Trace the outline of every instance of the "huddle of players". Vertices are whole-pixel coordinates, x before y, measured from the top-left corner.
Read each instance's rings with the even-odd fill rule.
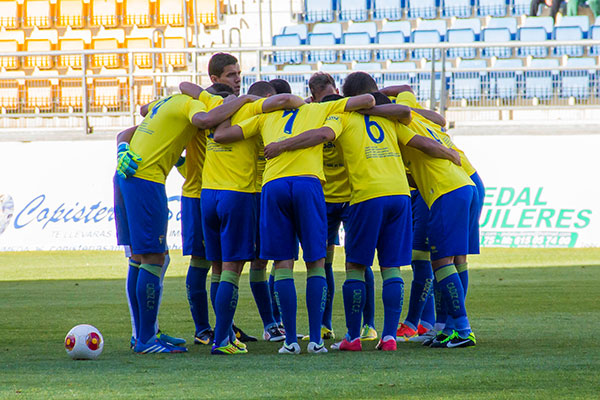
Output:
[[[440,115],[420,108],[408,87],[392,87],[380,91],[368,73],[350,73],[343,85],[344,98],[338,95],[332,77],[318,72],[309,81],[312,103],[288,94],[278,94],[272,84],[261,81],[252,85],[247,95],[222,98],[187,82],[179,86],[186,95],[174,95],[149,104],[143,123],[119,134],[119,172],[115,177],[115,210],[119,244],[131,247],[127,289],[132,319],[132,346],[136,353],[183,352],[182,340],[158,333],[157,320],[165,262],[167,210],[164,180],[185,147],[186,161],[179,169],[186,178],[182,196],[182,229],[184,254],[192,256],[186,282],[191,311],[196,327],[196,343],[213,343],[212,354],[240,354],[248,351],[232,330],[242,267],[251,259],[250,284],[265,328],[264,339],[284,342],[280,354],[300,353],[296,328],[297,299],[292,272],[300,241],[307,270],[306,298],[309,320],[308,353],[326,353],[322,337],[331,338],[331,304],[333,297],[332,257],[340,222],[344,222],[346,234],[346,279],[342,289],[348,332],[332,349],[361,351],[361,323],[367,302],[362,339],[375,339],[371,265],[377,248],[383,281],[384,327],[377,349],[395,351],[397,338],[428,337],[433,347],[462,347],[476,344],[464,308],[467,272],[465,255],[478,252],[478,217],[481,202],[475,185],[465,170],[468,160],[458,152],[439,124],[446,124]],[[212,57],[208,70],[214,83],[221,76],[239,94],[239,65],[233,56],[221,53]],[[412,263],[415,270],[408,319],[399,325],[404,285],[398,267]],[[433,326],[428,314],[431,305],[431,267],[425,258],[430,245],[439,297],[437,326]],[[206,281],[209,268],[213,268],[210,297],[216,317],[214,334],[209,326]],[[267,260],[274,260],[272,294],[266,276]],[[406,172],[421,194],[411,196]],[[267,159],[263,174],[260,154],[263,147]],[[414,213],[415,243],[412,238]]]

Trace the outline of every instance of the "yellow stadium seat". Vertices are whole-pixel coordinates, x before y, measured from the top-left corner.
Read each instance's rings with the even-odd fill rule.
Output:
[[[17,111],[21,105],[21,100],[24,89],[24,80],[18,79],[0,79],[0,108],[9,111]],[[12,76],[25,76],[24,71],[14,71],[9,74]]]
[[[207,26],[217,26],[217,12],[218,0],[196,0],[196,24],[203,24]]]
[[[84,50],[91,44],[91,32],[85,29],[71,30],[67,29],[58,41],[57,49],[64,51],[79,51]],[[60,55],[58,58],[58,65],[61,67],[70,67],[76,69],[82,69],[82,56],[75,54],[70,54],[68,55]]]
[[[159,0],[158,9],[158,25],[183,26],[184,24],[184,6],[186,6],[186,0]]]
[[[123,100],[127,101],[127,97],[126,78],[121,78],[107,77],[105,78],[94,78],[93,81],[90,97],[92,106],[98,108],[119,109],[123,104]],[[104,73],[126,74],[126,70],[120,70],[106,71],[102,70],[100,76]]]
[[[152,78],[134,78],[134,96],[136,105],[143,105],[152,102],[156,97],[156,92],[154,82]]]
[[[25,0],[25,27],[36,27],[44,29],[52,27],[52,23],[51,6],[49,0]]]
[[[107,28],[111,28],[115,27],[119,25],[119,21],[117,17],[117,4],[116,0],[90,0],[91,14],[90,25],[95,27],[102,26]]]
[[[124,0],[125,14],[124,25],[130,26],[134,25],[139,26],[150,26],[152,23],[150,16],[150,0]]]
[[[25,67],[36,67],[40,69],[49,69],[53,67],[53,62],[51,56],[26,56],[25,59]],[[52,45],[50,41],[46,39],[28,39],[25,43],[25,47],[26,51],[31,52],[36,52],[38,51],[43,52],[52,51]]]
[[[129,49],[147,49],[152,48],[152,43],[150,38],[146,37],[142,37],[132,38],[130,37],[126,39],[126,47]],[[152,55],[149,53],[133,53],[133,60],[136,67],[141,68],[152,68]]]
[[[57,26],[62,27],[82,28],[85,24],[84,17],[84,8],[82,0],[59,0],[58,9]]]
[[[17,57],[7,56],[0,56],[0,68],[4,68],[8,70],[12,70],[20,68],[19,60]],[[8,52],[15,52],[19,51],[19,46],[17,40],[11,39],[6,40],[0,40],[0,54]]]
[[[70,107],[76,109],[81,109],[83,104],[83,96],[82,79],[61,79],[59,87],[59,107],[64,108]]]
[[[92,49],[97,50],[114,50],[119,49],[124,42],[124,31],[120,29],[104,29],[97,33],[92,41]],[[92,66],[95,67],[118,68],[122,65],[122,55],[106,53],[107,54],[98,54],[92,55]]]
[[[186,59],[186,53],[165,53],[165,60],[166,64],[174,68],[179,68],[187,66]],[[184,37],[166,37],[165,42],[163,47],[166,49],[179,49],[187,47],[185,41]]]
[[[19,21],[17,1],[13,0],[0,0],[0,27],[3,27],[7,29],[17,29],[19,26]]]
[[[54,105],[55,91],[59,79],[51,78],[47,78],[48,75],[54,75],[58,76],[58,71],[46,71],[40,72],[34,71],[31,77],[38,75],[43,75],[45,76],[38,79],[29,79],[25,81],[26,104],[26,108],[35,108],[44,111],[51,111]]]

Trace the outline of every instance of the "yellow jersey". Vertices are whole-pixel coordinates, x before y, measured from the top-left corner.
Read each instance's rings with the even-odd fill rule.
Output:
[[[203,173],[203,189],[228,190],[251,193],[255,193],[256,168],[258,153],[257,143],[259,136],[227,144],[220,144],[214,141],[212,132],[207,138],[206,157]],[[231,117],[231,124],[235,125],[262,112],[262,105],[266,99],[261,99],[243,106]]]
[[[255,193],[260,193],[262,190],[262,181],[265,168],[266,164],[266,160],[264,154],[264,144],[262,139],[263,138],[259,136],[256,142],[257,148],[256,173],[255,178]]]
[[[350,201],[351,195],[351,191],[349,179],[344,162],[343,154],[340,145],[337,141],[323,143],[323,151],[324,173],[326,181],[323,187],[326,202],[331,203],[341,203]]]
[[[191,122],[194,115],[199,112],[207,112],[204,103],[182,94],[175,94],[152,103],[149,108],[148,113],[136,130],[130,144],[131,150],[141,156],[143,160],[139,163],[135,177],[159,183],[165,183],[166,177],[179,158],[183,150],[191,139],[199,134],[197,129]]]
[[[331,114],[343,112],[348,99],[341,99],[336,101],[323,103],[312,103],[304,105],[297,109],[277,111],[256,116],[237,124],[242,129],[244,137],[248,138],[258,134],[262,136],[265,146],[271,143],[281,141],[298,135],[308,130],[322,127],[327,117]],[[325,180],[323,169],[323,151],[321,146],[314,147],[286,152],[272,159],[267,160],[263,177],[263,186],[272,180],[284,177],[297,176],[317,176],[321,181]]]
[[[410,191],[399,145],[399,141],[404,144],[408,143],[416,134],[398,123],[382,117],[370,116],[353,112],[329,116],[325,125],[331,128],[336,134],[336,141],[341,147],[351,186],[351,205],[371,199],[380,197],[398,195],[409,195]]]

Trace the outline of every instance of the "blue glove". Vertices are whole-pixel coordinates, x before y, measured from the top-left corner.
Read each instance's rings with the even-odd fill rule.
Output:
[[[132,176],[135,174],[138,167],[138,163],[142,161],[142,157],[130,150],[128,143],[121,143],[118,145],[117,160],[117,174],[123,178],[127,178]]]

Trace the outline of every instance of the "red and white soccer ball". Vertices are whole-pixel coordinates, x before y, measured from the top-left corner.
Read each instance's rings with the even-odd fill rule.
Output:
[[[98,329],[91,325],[86,324],[82,324],[74,327],[69,331],[65,338],[65,348],[67,353],[72,359],[79,360],[92,360],[98,358],[102,352],[104,344],[104,341],[102,336]]]

